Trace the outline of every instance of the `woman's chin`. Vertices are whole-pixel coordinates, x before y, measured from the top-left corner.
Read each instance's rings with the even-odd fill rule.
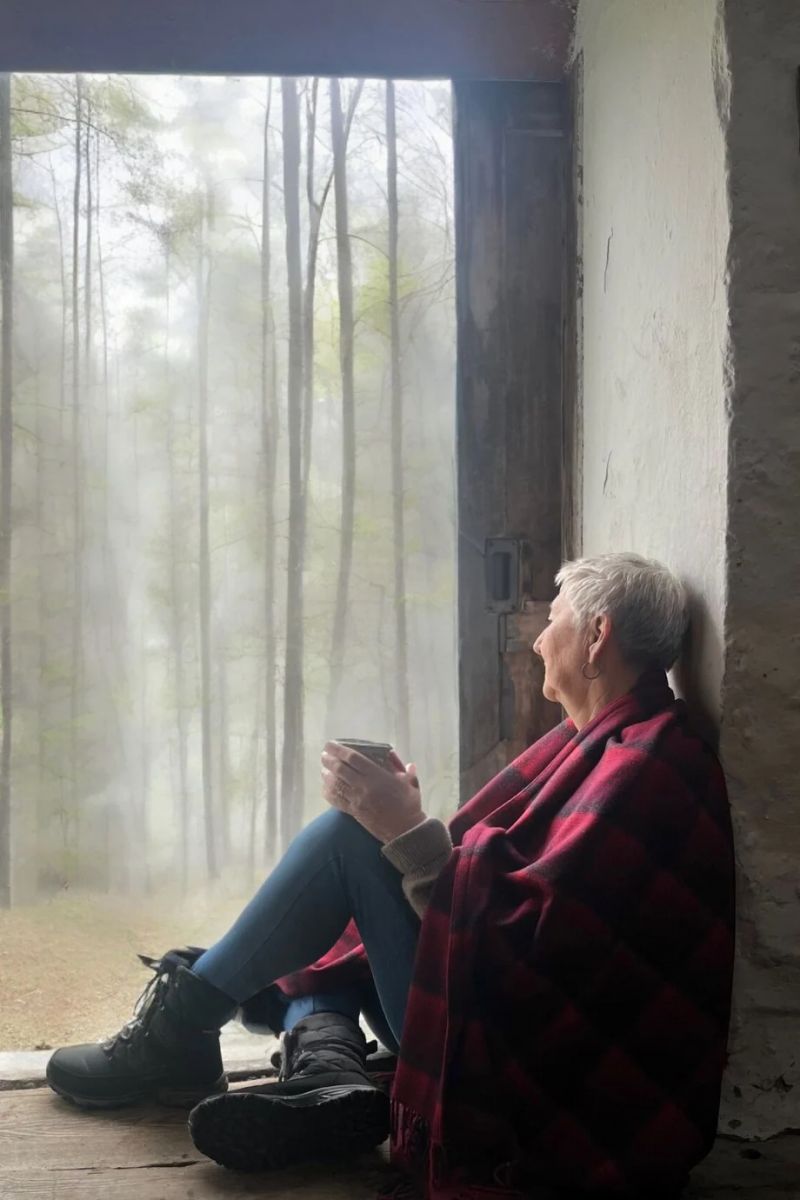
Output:
[[[555,703],[559,702],[555,691],[546,679],[542,687],[542,693],[545,699],[551,702]]]

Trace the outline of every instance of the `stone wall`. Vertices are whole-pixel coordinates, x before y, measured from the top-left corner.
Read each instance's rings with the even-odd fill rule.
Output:
[[[720,1127],[743,1137],[766,1137],[800,1124],[800,807],[798,757],[800,742],[800,135],[797,88],[800,59],[800,6],[793,0],[585,0],[579,12],[576,49],[583,79],[580,130],[582,270],[582,481],[579,485],[580,543],[584,552],[629,548],[665,559],[687,577],[695,593],[697,635],[679,682],[715,730],[729,784],[739,866],[739,947],[733,1024]]]
[[[747,1136],[763,1136],[800,1124],[800,638],[800,137],[797,84],[800,61],[800,6],[796,0],[726,0],[724,11],[731,85],[728,143],[731,233],[727,264],[731,354],[729,387],[728,600],[725,621],[726,652],[721,746],[735,820],[740,871],[737,1009],[723,1121]]]

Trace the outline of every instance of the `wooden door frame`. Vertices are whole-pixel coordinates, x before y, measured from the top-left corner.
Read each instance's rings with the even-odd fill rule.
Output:
[[[454,85],[457,261],[457,398],[460,796],[462,803],[527,746],[561,719],[561,710],[542,697],[543,670],[530,646],[545,624],[571,522],[573,437],[574,337],[573,237],[570,210],[572,146],[569,91],[563,84],[458,83]],[[507,562],[499,593],[488,595],[494,562]]]
[[[0,7],[0,71],[332,76],[382,78],[432,78],[554,81],[564,79],[575,22],[576,0],[406,0],[400,5],[384,0],[220,0],[147,0],[139,5],[123,0],[4,0]]]

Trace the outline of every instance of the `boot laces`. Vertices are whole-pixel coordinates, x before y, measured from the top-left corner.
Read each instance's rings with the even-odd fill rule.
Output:
[[[145,1031],[171,978],[182,961],[171,952],[159,960],[145,955],[138,955],[141,962],[154,972],[139,996],[134,1006],[132,1018],[114,1035],[102,1043],[103,1050],[111,1056],[120,1047],[130,1043]]]

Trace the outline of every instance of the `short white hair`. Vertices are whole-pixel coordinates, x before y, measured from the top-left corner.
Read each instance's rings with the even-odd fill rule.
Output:
[[[668,671],[679,656],[688,627],[688,606],[686,589],[677,576],[661,563],[630,553],[617,553],[587,557],[565,563],[556,576],[556,583],[582,626],[600,614],[607,614],[612,618],[615,635],[622,655],[630,664],[644,668],[652,665]]]

